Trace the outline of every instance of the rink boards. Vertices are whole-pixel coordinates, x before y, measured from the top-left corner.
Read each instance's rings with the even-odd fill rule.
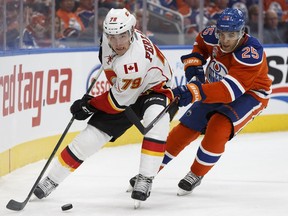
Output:
[[[69,107],[74,100],[82,97],[93,76],[100,66],[97,49],[67,50],[53,51],[30,51],[25,53],[21,52],[15,55],[8,55],[0,57],[0,135],[2,139],[0,146],[0,177],[24,165],[49,157],[60,136],[71,118]],[[265,47],[269,68],[269,74],[273,82],[273,91],[268,108],[258,117],[241,132],[262,132],[288,130],[288,78],[287,74],[288,68],[288,47]],[[183,66],[180,60],[180,56],[190,52],[191,47],[166,47],[162,49],[168,60],[175,74],[174,85],[186,84],[183,70]],[[140,143],[142,136],[134,127],[114,143],[108,143],[107,146],[123,145],[129,143]],[[62,148],[69,143],[78,132],[85,126],[86,122],[75,121],[63,142]],[[90,93],[95,96],[101,94],[109,89],[109,85],[103,73]],[[176,124],[178,119],[186,109],[182,107],[170,127]]]

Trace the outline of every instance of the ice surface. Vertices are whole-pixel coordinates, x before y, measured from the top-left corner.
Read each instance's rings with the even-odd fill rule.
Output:
[[[21,202],[24,201],[46,161],[42,161],[26,166],[0,178],[0,215],[43,216],[55,216],[62,215],[79,216],[110,215],[165,216],[178,215],[207,216],[288,216],[288,132],[275,132],[273,133],[240,134],[226,145],[226,151],[218,163],[204,178],[201,185],[190,195],[181,197],[176,196],[178,181],[186,175],[193,160],[202,136],[189,146],[163,170],[157,176],[154,181],[151,195],[148,200],[142,203],[140,209],[134,209],[134,202],[126,191],[130,177],[138,173],[140,144],[136,144],[103,149],[87,160],[76,172],[71,175],[48,197],[42,200],[33,197],[22,211],[16,212],[6,209],[6,205],[11,198]],[[68,203],[73,203],[73,209],[62,213],[61,206]]]

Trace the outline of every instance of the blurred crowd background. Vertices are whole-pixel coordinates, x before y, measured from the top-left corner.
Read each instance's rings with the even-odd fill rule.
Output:
[[[152,41],[158,45],[192,45],[198,32],[202,30],[206,26],[215,24],[219,15],[224,9],[228,7],[241,9],[244,13],[246,18],[246,31],[251,35],[256,36],[263,44],[283,44],[288,43],[288,0],[186,0],[145,0],[141,1],[137,0],[77,0],[0,0],[0,51],[25,49],[48,48],[58,48],[81,47],[98,46],[102,31],[102,23],[110,8],[121,8],[125,7],[137,17],[137,24],[136,28],[144,32]]]

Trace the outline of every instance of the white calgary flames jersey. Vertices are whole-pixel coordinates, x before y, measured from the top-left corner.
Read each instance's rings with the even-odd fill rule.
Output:
[[[108,43],[108,40],[105,34],[103,34],[102,47],[102,63],[107,78],[112,85],[111,90],[99,96],[92,99],[90,103],[97,108],[108,113],[117,113],[123,111],[125,107],[135,103],[139,96],[150,91],[152,91],[164,94],[171,99],[173,98],[173,94],[170,88],[172,85],[172,80],[173,74],[168,62],[158,47],[153,44],[142,32],[135,30],[132,41],[129,48],[125,54],[121,56],[117,55],[111,48]]]

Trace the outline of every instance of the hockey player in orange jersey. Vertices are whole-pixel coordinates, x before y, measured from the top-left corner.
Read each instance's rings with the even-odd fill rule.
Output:
[[[191,193],[194,188],[200,184],[202,179],[217,162],[225,150],[226,143],[231,139],[244,127],[266,108],[271,90],[271,81],[268,76],[268,68],[266,60],[266,56],[262,46],[257,39],[250,36],[244,32],[244,18],[243,14],[240,10],[227,8],[223,11],[218,20],[216,26],[211,26],[204,29],[197,37],[193,48],[192,53],[182,56],[181,59],[184,64],[185,74],[188,84],[179,86],[173,90],[174,96],[180,96],[179,106],[186,106],[192,103],[190,107],[180,119],[180,123],[171,130],[167,139],[167,143],[166,152],[160,170],[175,157],[188,145],[202,134],[205,134],[199,147],[194,161],[192,164],[188,173],[178,184],[179,190],[177,195],[183,195]],[[204,76],[203,66],[210,57],[206,70],[206,74]],[[133,177],[130,181],[130,186],[134,183]],[[196,77],[197,81],[193,81]]]
[[[243,14],[240,10],[227,8],[222,13],[217,21],[216,26],[207,27],[197,36],[192,53],[182,56],[181,59],[184,64],[185,74],[188,84],[173,89],[174,96],[180,96],[179,106],[185,106],[191,103],[193,104],[180,119],[180,123],[170,132],[167,141],[166,153],[162,164],[162,168],[181,152],[183,149],[202,134],[205,134],[199,147],[194,161],[192,164],[188,173],[178,184],[179,190],[177,195],[183,195],[191,193],[194,188],[200,184],[202,179],[217,162],[225,150],[226,143],[231,139],[244,127],[264,110],[268,104],[272,81],[268,78],[268,66],[266,60],[266,56],[262,46],[257,39],[250,36],[244,32],[245,19]],[[202,66],[205,64],[208,57],[210,60],[206,69],[205,80]],[[198,81],[192,81],[194,77],[198,78]]]

